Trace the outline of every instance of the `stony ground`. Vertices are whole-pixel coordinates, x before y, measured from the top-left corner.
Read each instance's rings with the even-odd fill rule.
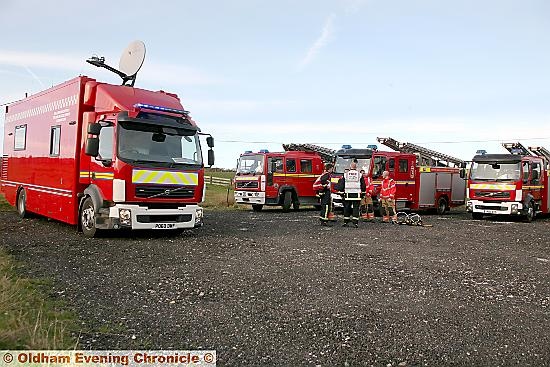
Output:
[[[465,214],[423,217],[429,228],[363,223],[359,229],[319,226],[314,211],[283,213],[274,209],[259,213],[240,211],[206,212],[207,226],[178,235],[168,235],[157,232],[114,234],[98,239],[86,239],[71,226],[39,218],[21,220],[12,212],[0,212],[0,244],[23,263],[25,276],[53,278],[53,296],[65,299],[81,318],[80,349],[217,349],[219,365],[321,365],[360,366],[471,365],[550,365],[550,219],[540,219],[530,224],[497,220],[473,221]]]

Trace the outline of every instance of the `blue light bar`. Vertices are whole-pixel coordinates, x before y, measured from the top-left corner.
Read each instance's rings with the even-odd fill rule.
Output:
[[[485,150],[477,150],[476,153],[478,155],[484,155],[488,152]]]
[[[352,146],[350,145],[342,145],[342,149],[352,149]]]
[[[146,109],[165,112],[180,114],[187,115],[189,114],[189,111],[184,110],[176,109],[160,106],[146,104],[140,103],[134,104],[134,108]]]
[[[250,150],[248,150],[243,153],[245,154],[250,154],[253,152]]]
[[[266,149],[263,149],[259,150],[259,153],[268,153],[270,152]]]
[[[377,145],[373,144],[370,145],[369,146],[368,144],[367,149],[376,150],[377,150]]]

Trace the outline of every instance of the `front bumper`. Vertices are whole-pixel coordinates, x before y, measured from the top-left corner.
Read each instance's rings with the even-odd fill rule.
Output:
[[[466,205],[467,207],[467,211],[472,213],[491,214],[496,215],[500,214],[507,215],[519,215],[523,214],[524,207],[522,203],[513,201],[505,202],[494,202],[475,200],[472,199],[467,201]]]
[[[265,192],[257,191],[235,191],[234,194],[235,202],[239,204],[265,204]]]
[[[116,204],[115,206],[108,208],[108,210],[96,216],[96,228],[101,229],[119,229],[123,228],[134,229],[182,229],[198,227],[203,225],[203,209],[197,205],[187,205],[172,209],[151,209],[146,206],[127,204]]]

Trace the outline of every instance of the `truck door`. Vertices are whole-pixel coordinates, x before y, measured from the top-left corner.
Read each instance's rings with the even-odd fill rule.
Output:
[[[106,198],[112,198],[112,192],[114,175],[113,162],[115,155],[115,128],[113,122],[103,121],[101,123],[102,127],[99,136],[99,156],[91,159],[90,166],[90,176],[91,184],[95,184],[101,191]]]
[[[285,158],[285,185],[294,187],[297,192],[299,189],[300,181],[297,174],[297,163],[295,158]]]
[[[266,198],[270,198],[272,199],[278,197],[278,188],[285,183],[283,157],[272,157],[268,159],[268,169],[266,189]]]
[[[531,163],[531,172],[530,193],[534,198],[536,202],[540,203],[542,196],[542,179],[541,174],[542,168],[540,162],[536,161]]]

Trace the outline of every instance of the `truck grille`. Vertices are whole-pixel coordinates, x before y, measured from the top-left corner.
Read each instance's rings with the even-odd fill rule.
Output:
[[[476,209],[487,210],[504,211],[507,211],[507,207],[503,207],[484,205],[475,205],[475,206]]]
[[[175,186],[136,186],[135,193],[135,197],[146,198],[156,195],[159,198],[192,198],[194,195],[195,187],[191,186],[183,186],[179,187]]]
[[[239,181],[237,182],[236,183],[236,188],[258,188],[258,181]]]
[[[505,192],[485,191],[476,191],[475,193],[476,197],[498,198],[510,198],[510,192]]]

